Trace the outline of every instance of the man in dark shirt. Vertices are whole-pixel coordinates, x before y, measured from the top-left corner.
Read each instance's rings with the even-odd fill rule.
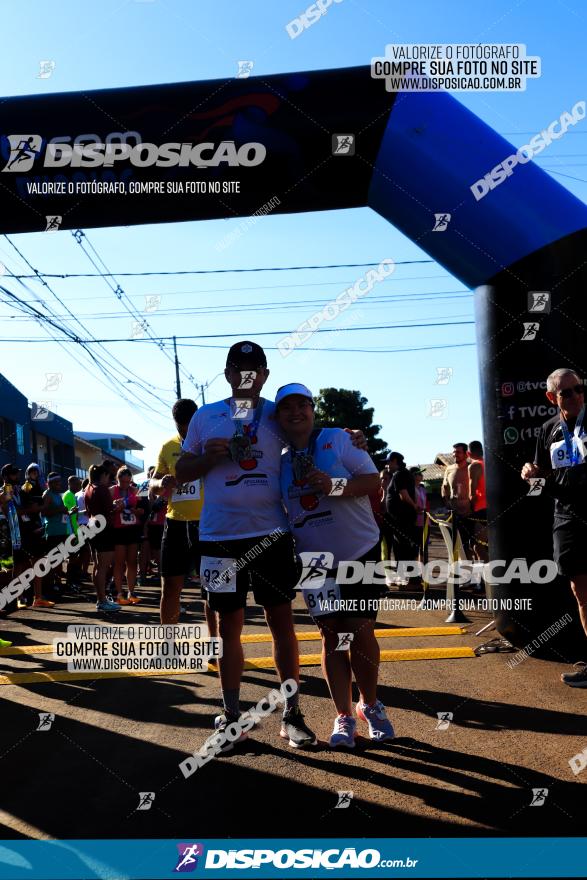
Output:
[[[387,459],[386,466],[392,476],[387,489],[385,503],[387,516],[391,525],[393,550],[395,559],[398,564],[398,571],[401,577],[401,562],[418,560],[418,552],[416,542],[416,522],[418,510],[416,499],[415,482],[414,477],[407,468],[403,456],[398,452],[391,452]]]
[[[585,387],[576,372],[562,367],[548,376],[546,394],[549,401],[559,407],[560,412],[542,426],[537,442],[535,461],[524,465],[521,476],[527,480],[538,477],[546,478],[545,490],[555,498],[553,533],[554,545],[554,557],[561,575],[568,577],[578,605],[581,623],[587,636],[587,510],[587,432],[584,425],[585,407]],[[587,688],[587,663],[581,662],[576,665],[576,671],[561,675],[562,682],[572,687]]]

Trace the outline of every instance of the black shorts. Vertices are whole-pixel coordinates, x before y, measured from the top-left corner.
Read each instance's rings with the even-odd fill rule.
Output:
[[[315,615],[309,601],[309,595],[306,591],[304,596],[308,610],[314,621],[318,624],[322,621],[331,621],[337,618],[363,618],[376,620],[378,612],[378,600],[388,594],[388,588],[382,583],[371,584],[356,583],[358,584],[337,584],[338,599],[345,602],[352,603],[352,607],[348,610],[343,609],[321,615]],[[372,562],[377,563],[381,561],[381,552],[379,542],[356,561],[363,563]],[[324,595],[324,599],[328,599],[328,595]]]
[[[147,538],[152,550],[159,550],[161,546],[164,528],[164,525],[149,523],[147,527]]]
[[[95,553],[114,552],[114,529],[110,526],[106,526],[106,528],[104,529],[89,540],[90,547]]]
[[[177,520],[166,517],[161,544],[160,569],[161,577],[186,576],[194,569],[199,570],[200,560],[199,537],[199,523],[195,521],[185,521]]]
[[[301,565],[296,558],[293,539],[290,533],[283,533],[278,537],[262,536],[218,542],[212,541],[200,541],[201,556],[233,559],[238,563],[235,592],[223,592],[207,591],[207,597],[211,609],[215,611],[233,611],[246,607],[248,591],[252,590],[256,603],[266,608],[292,602],[295,596],[295,588],[301,572]],[[207,586],[204,578],[202,586]]]
[[[44,555],[48,554],[49,551],[54,548],[65,542],[68,536],[67,533],[63,535],[58,535],[46,536],[44,539]]]
[[[142,527],[137,525],[129,525],[127,526],[116,527],[112,529],[113,534],[114,546],[119,545],[128,546],[140,543]]]
[[[453,513],[453,517],[454,525],[461,538],[461,540],[465,549],[469,547],[474,540],[476,527],[476,524],[472,516],[463,516]],[[455,539],[453,535],[453,543]]]
[[[575,517],[570,518],[555,516],[553,526],[554,559],[558,567],[559,574],[571,579],[575,576],[587,574],[587,524],[580,519]]]

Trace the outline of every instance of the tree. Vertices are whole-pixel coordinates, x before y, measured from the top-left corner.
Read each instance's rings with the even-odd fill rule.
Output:
[[[365,407],[369,400],[362,396],[360,391],[334,388],[322,388],[315,399],[315,423],[317,427],[333,427],[361,429],[367,440],[369,453],[373,456],[377,463],[380,463],[388,452],[386,442],[376,436],[382,427],[373,423],[374,407]]]

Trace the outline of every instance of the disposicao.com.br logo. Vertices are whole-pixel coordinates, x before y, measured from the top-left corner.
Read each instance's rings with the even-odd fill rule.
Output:
[[[340,870],[341,868],[366,869],[396,867],[415,867],[418,860],[409,858],[382,861],[380,852],[375,849],[365,849],[357,851],[355,847],[322,849],[308,848],[294,850],[289,848],[271,849],[209,849],[206,854],[204,870],[223,869],[229,870],[240,869],[258,869],[265,866],[277,869],[313,869]]]
[[[190,143],[173,142],[160,144],[141,142],[130,144],[126,135],[137,136],[136,132],[122,133],[116,132],[102,143],[96,135],[78,136],[71,145],[70,138],[54,138],[45,144],[39,134],[20,134],[0,135],[0,155],[7,158],[2,172],[22,173],[30,171],[36,163],[46,168],[61,168],[66,167],[81,168],[114,167],[116,163],[128,161],[135,167],[187,167],[192,164],[199,168],[216,167],[220,165],[252,167],[261,164],[266,156],[266,148],[263,144],[255,142],[244,143],[239,146],[233,141]]]

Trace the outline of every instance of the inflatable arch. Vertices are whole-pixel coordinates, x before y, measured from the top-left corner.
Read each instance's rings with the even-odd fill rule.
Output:
[[[270,202],[273,214],[370,206],[470,288],[475,288],[480,384],[486,456],[491,558],[509,561],[520,556],[532,562],[552,554],[551,509],[548,497],[527,497],[528,486],[518,477],[522,462],[532,459],[535,429],[547,418],[543,382],[550,371],[567,364],[586,376],[584,289],[587,281],[587,208],[507,141],[446,93],[390,93],[365,67],[3,99],[0,108],[0,181],[4,209],[0,216],[0,232],[44,231],[48,215],[60,215],[60,229],[183,221],[253,215]],[[545,585],[493,585],[494,597],[533,597],[533,611],[502,610],[497,616],[499,630],[521,647],[573,606],[566,584],[558,581]],[[119,196],[69,193],[75,184],[95,181],[139,185],[165,181],[172,192]],[[584,104],[571,108],[549,130],[559,132],[584,116]],[[528,297],[531,291],[550,292],[549,311],[530,312]],[[111,144],[109,152],[99,147],[82,162],[73,144]],[[211,191],[179,196],[172,189],[204,181]],[[435,213],[452,215],[443,234],[433,231]],[[568,649],[571,626],[561,636]],[[548,132],[530,144],[547,143]],[[354,135],[351,143],[336,136]]]

